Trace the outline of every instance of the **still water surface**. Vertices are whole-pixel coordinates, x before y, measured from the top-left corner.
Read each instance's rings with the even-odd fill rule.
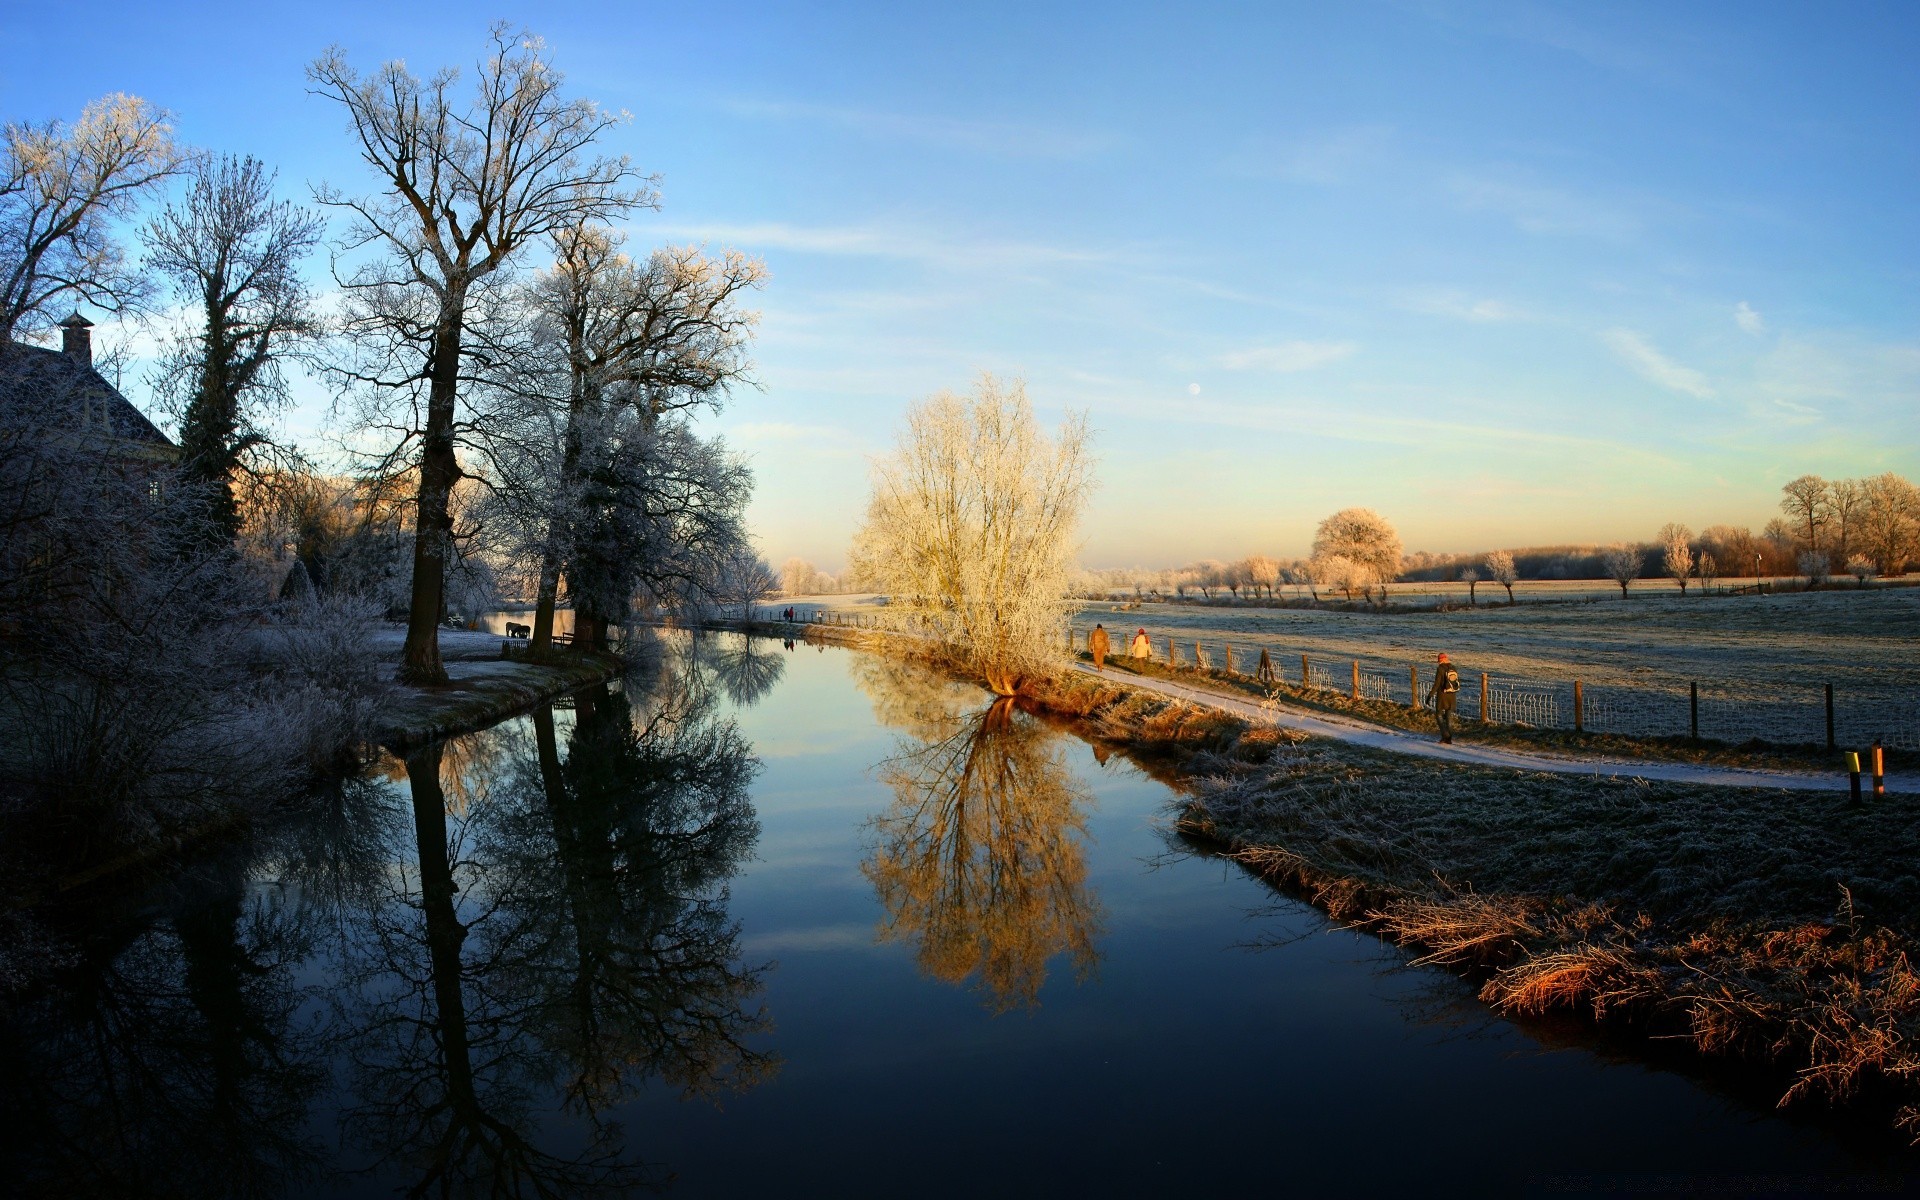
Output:
[[[1605,1053],[1576,1031],[1490,1019],[1465,985],[1369,938],[1338,930],[1224,862],[1190,853],[1164,831],[1170,790],[1128,763],[971,691],[850,651],[715,636],[667,646],[662,670],[370,771],[252,840],[202,857],[182,879],[78,916],[83,960],[12,1013],[4,1035],[11,1177],[47,1194],[192,1195],[585,1194],[660,1183],[685,1196],[1162,1195],[1277,1187],[1303,1195],[1490,1195],[1614,1191],[1685,1174],[1739,1195],[1767,1177],[1792,1192],[1841,1181],[1906,1191],[1915,1162],[1839,1129],[1776,1117],[1755,1096]]]

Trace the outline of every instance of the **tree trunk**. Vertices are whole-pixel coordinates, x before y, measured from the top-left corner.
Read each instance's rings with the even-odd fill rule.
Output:
[[[450,301],[444,306],[429,365],[429,404],[420,460],[413,570],[408,630],[398,676],[400,683],[414,685],[443,685],[448,681],[438,646],[438,630],[444,601],[446,568],[451,539],[450,493],[459,476],[453,433],[460,357],[463,307]]]
[[[541,573],[539,579],[535,615],[530,640],[530,653],[536,657],[547,652],[551,644],[561,563],[556,539],[559,533],[560,518],[556,515],[550,523],[548,544],[543,553]]]
[[[457,890],[448,857],[445,799],[439,780],[444,744],[436,742],[405,760],[412,798],[421,885],[421,906],[425,921],[436,1018],[434,1024],[443,1057],[450,1102],[462,1113],[477,1108],[461,979],[461,952],[466,932],[456,913]]]

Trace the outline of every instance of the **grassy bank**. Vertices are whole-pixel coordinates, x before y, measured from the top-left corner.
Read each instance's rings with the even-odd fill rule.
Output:
[[[1251,725],[1227,714],[1075,676],[1040,689],[1034,703],[1078,723],[1085,734],[1126,747],[1185,786],[1179,831],[1351,924],[1373,930],[1481,981],[1481,998],[1499,1011],[1526,1015],[1562,1011],[1689,1043],[1700,1052],[1775,1064],[1794,1073],[1781,1102],[1866,1100],[1920,1142],[1920,824],[1909,800],[1852,807],[1831,795],[1596,779],[1464,766],[1384,754]]]

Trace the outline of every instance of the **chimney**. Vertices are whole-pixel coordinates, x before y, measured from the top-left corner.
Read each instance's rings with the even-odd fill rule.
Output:
[[[84,368],[92,368],[90,335],[89,331],[93,323],[82,317],[76,311],[59,324],[63,331],[62,350]]]

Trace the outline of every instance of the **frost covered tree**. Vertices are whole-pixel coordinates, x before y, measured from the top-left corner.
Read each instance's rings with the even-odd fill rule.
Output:
[[[87,105],[76,122],[7,123],[0,136],[0,355],[10,343],[43,333],[66,309],[82,303],[111,312],[138,308],[150,294],[150,281],[128,258],[115,228],[155,187],[181,170],[187,155],[174,141],[170,114],[137,97],[115,93]]]
[[[1623,598],[1627,598],[1629,585],[1641,575],[1643,557],[1639,548],[1622,544],[1616,544],[1601,552],[1601,563],[1608,577],[1620,586]]]
[[[1818,475],[1806,474],[1782,486],[1781,510],[1792,524],[1804,548],[1808,550],[1818,550],[1821,543],[1820,532],[1827,524],[1831,515],[1832,498],[1830,485]]]
[[[1692,531],[1684,525],[1670,522],[1659,531],[1656,540],[1662,551],[1662,569],[1678,586],[1682,595],[1686,595],[1687,585],[1695,567],[1694,554],[1691,545]]]
[[[748,343],[758,315],[740,306],[741,295],[764,282],[764,266],[734,251],[710,257],[693,248],[666,248],[638,262],[623,253],[621,236],[598,224],[584,223],[562,229],[553,238],[555,261],[515,302],[513,319],[533,332],[524,352],[503,354],[505,389],[528,406],[534,481],[517,471],[538,515],[533,554],[539,561],[532,651],[546,649],[564,571],[571,587],[581,575],[611,569],[582,563],[576,530],[583,502],[596,487],[603,503],[608,477],[596,482],[591,473],[596,454],[605,460],[606,436],[646,436],[656,448],[692,449],[683,432],[692,410],[717,410],[733,386],[749,381]],[[709,545],[708,565],[716,569],[732,561],[737,547],[729,541]],[[700,577],[689,575],[670,591],[690,597],[699,591]],[[645,486],[629,460],[623,486]],[[636,582],[658,567],[634,563]],[[689,547],[677,547],[671,557],[686,559]]]
[[[1862,506],[1860,517],[1860,550],[1872,559],[1880,576],[1889,577],[1903,573],[1910,562],[1920,558],[1920,489],[1899,475],[1889,472],[1861,480]]]
[[[1253,555],[1246,560],[1247,572],[1249,582],[1263,590],[1270,600],[1273,595],[1273,588],[1280,580],[1280,565],[1272,558],[1262,555]]]
[[[1697,557],[1695,565],[1695,574],[1700,581],[1704,592],[1709,592],[1718,577],[1719,568],[1714,555],[1703,550]]]
[[[1485,560],[1484,565],[1491,580],[1503,586],[1508,596],[1509,604],[1513,603],[1513,587],[1518,578],[1518,572],[1511,552],[1503,550],[1490,553]]]
[[[1809,591],[1826,581],[1830,568],[1830,562],[1826,552],[1814,550],[1802,550],[1796,558],[1796,567],[1799,573],[1807,579],[1807,587]]]
[[[1341,556],[1365,571],[1365,582],[1350,585],[1356,589],[1369,589],[1374,582],[1385,583],[1397,577],[1400,571],[1403,546],[1398,534],[1388,522],[1374,510],[1357,507],[1341,510],[1320,522],[1311,550],[1315,561]]]
[[[962,667],[982,680],[997,695],[1016,695],[1023,683],[1050,670],[1057,653],[1075,569],[1075,538],[1080,512],[1092,486],[1090,436],[1084,416],[1071,414],[1052,438],[1039,427],[1021,381],[1004,382],[983,373],[967,397],[942,392],[912,407],[896,451],[874,463],[869,511],[853,542],[852,571],[869,586],[889,595],[896,616],[925,631]]]
[[[1864,588],[1866,582],[1875,575],[1875,567],[1872,559],[1863,554],[1856,554],[1849,558],[1846,564],[1847,571],[1855,576],[1860,587]]]
[[[471,99],[456,97],[457,71],[445,70],[423,80],[396,60],[363,77],[336,46],[308,67],[313,90],[345,109],[355,150],[379,182],[372,194],[350,195],[330,185],[316,189],[317,199],[351,217],[342,254],[368,253],[349,269],[334,268],[347,306],[346,333],[359,352],[338,370],[347,381],[383,397],[401,441],[389,458],[411,458],[417,481],[412,595],[400,677],[406,683],[445,683],[437,638],[453,529],[449,498],[464,473],[458,455],[463,384],[470,372],[469,322],[491,283],[537,242],[580,222],[610,219],[654,202],[649,180],[638,177],[625,157],[587,157],[598,139],[625,118],[584,100],[567,100],[540,41],[495,24]]]
[[[1477,584],[1480,579],[1479,571],[1472,567],[1466,567],[1461,570],[1459,574],[1460,581],[1469,584],[1470,606],[1477,606]]]
[[[205,514],[196,538],[212,548],[232,545],[240,530],[240,515],[233,489],[243,471],[259,478],[258,466],[287,458],[264,429],[263,416],[288,398],[280,361],[318,335],[310,292],[299,273],[300,260],[319,242],[319,218],[273,196],[273,174],[255,159],[228,157],[200,164],[187,197],[166,209],[146,230],[149,263],[171,282],[180,301],[194,314],[190,324],[178,332],[160,364],[156,390],[179,415],[183,479],[196,490]]]

